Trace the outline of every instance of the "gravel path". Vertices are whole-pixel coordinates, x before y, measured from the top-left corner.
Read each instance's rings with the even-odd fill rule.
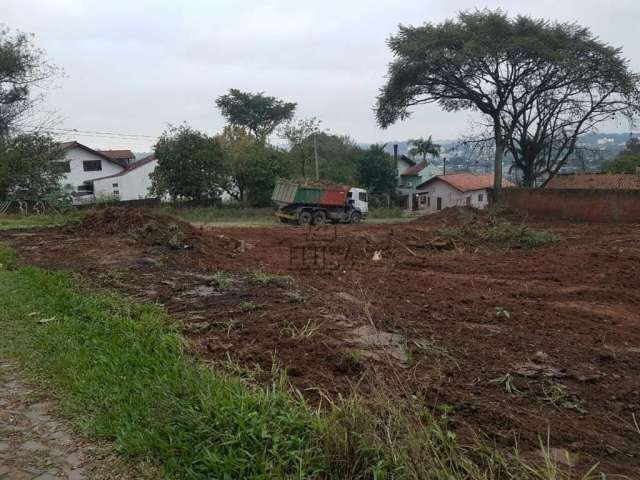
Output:
[[[123,474],[118,460],[104,454],[104,450],[83,441],[55,413],[56,403],[50,399],[44,398],[19,377],[17,369],[12,365],[0,360],[0,480],[14,480],[33,479],[44,480],[121,479],[129,478]]]

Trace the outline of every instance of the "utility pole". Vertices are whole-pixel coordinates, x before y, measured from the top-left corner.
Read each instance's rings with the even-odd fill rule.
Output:
[[[314,133],[314,150],[315,164],[316,180],[319,180],[319,166],[318,161],[317,142],[317,133],[318,132]]]
[[[443,157],[443,175],[446,175],[446,167],[447,157],[445,157],[447,156]]]

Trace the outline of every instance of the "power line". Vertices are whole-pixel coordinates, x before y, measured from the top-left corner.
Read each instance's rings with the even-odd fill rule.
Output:
[[[159,136],[140,134],[119,133],[113,132],[107,132],[73,129],[52,127],[52,128],[43,129],[55,133],[61,133],[88,136],[99,136],[103,138],[129,138],[152,139],[158,139]],[[39,127],[30,125],[29,128],[38,129]]]

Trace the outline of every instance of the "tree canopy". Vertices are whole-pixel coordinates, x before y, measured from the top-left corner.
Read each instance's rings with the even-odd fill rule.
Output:
[[[155,154],[158,159],[158,164],[152,175],[152,191],[159,196],[169,195],[174,199],[189,199],[194,200],[217,199],[225,189],[229,180],[225,170],[222,147],[218,139],[212,138],[185,125],[176,127],[172,126],[162,134],[155,147]]]
[[[16,127],[16,123],[29,114],[41,98],[34,90],[42,86],[57,73],[57,69],[47,61],[45,53],[33,45],[31,36],[21,32],[13,33],[7,29],[0,27],[0,136],[6,135]]]
[[[602,167],[603,170],[609,173],[636,173],[639,168],[640,170],[640,140],[636,137],[631,137],[626,143],[626,148],[618,155],[613,159],[603,162]]]
[[[58,144],[49,135],[38,133],[30,133],[26,134],[19,134],[0,138],[0,199],[4,200],[8,199],[35,202],[45,200],[53,201],[60,197],[60,190],[59,181],[63,175],[63,164],[57,160],[62,159],[63,154]]]
[[[281,137],[287,140],[289,144],[290,154],[294,159],[294,162],[299,165],[301,177],[306,179],[308,171],[307,168],[313,160],[315,148],[313,136],[317,134],[320,130],[321,121],[314,117],[309,118],[299,119],[296,121],[290,121],[282,126],[279,132]]]
[[[263,92],[255,93],[245,92],[231,88],[228,93],[217,98],[215,103],[230,125],[245,128],[252,134],[263,142],[282,123],[293,118],[297,104],[281,100],[271,96],[266,96]]]
[[[247,202],[253,205],[269,205],[276,178],[288,176],[289,172],[289,164],[284,157],[284,153],[269,145],[265,145],[241,128],[228,125],[218,137],[224,153],[224,172],[230,178],[224,188],[231,197],[241,202]]]
[[[394,192],[396,187],[396,165],[394,164],[393,157],[384,150],[384,145],[374,144],[365,149],[359,149],[357,161],[357,179],[360,185],[364,186],[370,191],[374,193],[388,194]]]
[[[395,57],[389,68],[388,81],[379,94],[376,110],[377,122],[384,128],[410,115],[410,108],[420,104],[437,103],[446,111],[475,110],[483,115],[495,146],[494,169],[494,190],[497,194],[501,187],[503,159],[506,148],[520,154],[518,168],[526,168],[526,162],[546,156],[544,171],[549,175],[554,174],[567,159],[554,153],[575,147],[577,135],[592,128],[602,120],[618,113],[632,115],[636,113],[638,102],[638,76],[628,71],[628,66],[620,51],[599,41],[589,30],[574,24],[551,22],[526,16],[509,17],[499,9],[461,12],[455,19],[438,24],[425,24],[419,27],[401,26],[398,33],[390,38],[388,43]]]

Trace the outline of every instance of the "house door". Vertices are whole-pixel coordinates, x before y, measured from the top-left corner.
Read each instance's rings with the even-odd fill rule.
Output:
[[[466,199],[466,206],[471,206],[471,196],[467,196]]]
[[[441,210],[442,208],[442,199],[441,197],[437,197],[437,210]]]

